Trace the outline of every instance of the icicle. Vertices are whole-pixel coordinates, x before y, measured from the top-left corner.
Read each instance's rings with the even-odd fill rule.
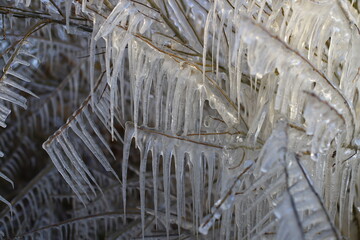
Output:
[[[27,109],[26,103],[26,99],[22,96],[15,92],[10,90],[6,87],[4,86],[0,86],[0,99],[2,99],[13,103],[25,109]]]
[[[86,118],[92,129],[95,133],[98,138],[99,138],[103,145],[111,155],[114,158],[112,159],[116,159],[116,158],[111,150],[109,145],[102,135],[92,119],[91,115],[90,114],[86,108],[84,111],[84,116],[85,114]]]
[[[142,101],[143,121],[142,125],[147,126],[148,124],[149,112],[149,108],[152,95],[151,94],[151,85],[153,84],[155,73],[156,72],[158,68],[154,66],[156,66],[157,61],[155,61],[152,63],[151,64],[150,70],[147,74],[146,72],[147,75],[144,80],[143,86],[142,97]],[[151,62],[153,61],[151,59],[150,59],[145,60]]]
[[[306,94],[312,101],[308,101],[304,113],[304,117],[306,121],[307,125],[307,134],[313,135],[312,147],[311,151],[313,160],[317,160],[317,153],[324,153],[328,150],[330,146],[330,142],[339,134],[341,134],[344,123],[344,119],[341,114],[327,102],[311,92],[306,92]]]
[[[193,100],[194,96],[196,96],[197,91],[195,88],[196,84],[192,82],[190,82],[186,87],[185,105],[184,116],[184,121],[183,134],[185,135],[187,134],[189,130],[195,130],[193,129],[194,127],[190,124],[193,124],[193,121],[190,120],[193,119],[194,116],[193,111],[196,111],[196,108],[193,107],[194,104],[196,104]]]
[[[8,85],[9,85],[26,93],[33,96],[33,97],[38,98],[39,98],[38,96],[29,90],[28,90],[22,86],[11,80],[7,78],[3,81],[3,82]]]
[[[91,35],[89,51],[90,53],[89,58],[90,72],[89,70],[90,88],[90,92],[91,96],[94,96],[94,72],[95,68],[93,67],[95,64],[95,44],[96,42],[94,38],[95,36],[95,31],[93,31]],[[94,108],[94,97],[92,97],[91,100],[91,107]],[[94,19],[94,26],[96,26],[96,16]]]
[[[78,162],[74,160],[72,152],[68,149],[67,145],[64,144],[63,139],[61,139],[60,136],[57,140],[58,144],[60,144],[60,145],[64,151],[66,155],[71,161],[73,165],[77,171],[81,176],[84,181],[89,185],[91,190],[96,196],[96,193],[92,185],[89,181],[84,172],[81,166],[79,166]],[[74,150],[73,148],[72,150]]]
[[[209,208],[210,208],[212,192],[213,190],[214,173],[215,163],[216,158],[215,154],[210,154],[207,156],[208,168],[208,200],[207,204]]]
[[[5,198],[0,195],[0,202],[2,202],[8,206],[9,207],[11,212],[13,212],[14,211],[12,206],[10,202],[5,199]]]
[[[176,77],[177,77],[175,73],[174,76],[167,76],[168,78],[168,84],[166,100],[165,105],[165,114],[164,129],[167,130],[169,129],[169,124],[171,116],[170,112],[171,108],[171,99],[173,95],[174,97],[174,91],[176,84],[177,80],[178,81]]]
[[[15,65],[16,63],[26,66],[30,66],[30,63],[27,61],[21,60],[23,59],[15,58],[13,61],[12,65]]]
[[[6,72],[6,74],[8,74],[16,77],[20,79],[21,80],[22,80],[26,82],[31,82],[30,79],[29,79],[26,77],[22,75],[17,72],[13,71],[12,69],[8,69]]]
[[[273,131],[272,135],[271,135],[262,149],[259,155],[259,159],[262,159],[261,170],[262,172],[266,172],[270,170],[274,164],[278,159],[284,157],[282,156],[287,150],[288,139],[287,132],[287,124],[284,120],[280,120],[277,124],[276,128]]]
[[[70,34],[70,26],[69,22],[71,13],[71,9],[72,1],[70,0],[65,0],[65,13],[66,23],[67,33]]]
[[[257,140],[259,134],[265,119],[268,113],[269,103],[267,102],[259,109],[257,114],[253,119],[253,123],[252,123],[248,132],[248,137],[253,144],[255,144]]]
[[[218,28],[217,33],[216,53],[216,64],[215,62],[216,81],[217,81],[220,86],[221,84],[221,80],[219,77],[219,70],[220,52],[220,45],[223,34],[221,33],[225,30],[223,28],[225,20],[229,16],[225,16],[227,15],[226,11],[222,11],[222,16],[219,18],[221,18],[220,25],[216,27]]]
[[[214,13],[213,12],[215,11],[214,8],[211,8],[208,13],[204,28],[204,43],[202,57],[202,65],[203,63],[202,70],[203,79],[202,83],[204,84],[205,83],[206,69],[206,59],[208,44],[209,39],[209,35],[210,31],[209,30],[211,19],[212,18]]]
[[[223,121],[230,127],[230,126],[234,126],[239,124],[238,114],[236,110],[227,99],[223,98],[224,97],[209,85],[207,85],[207,86],[203,88],[206,92],[206,98],[209,102],[211,108],[216,109],[221,116]],[[202,106],[201,104],[200,109]]]
[[[167,238],[169,238],[170,224],[170,179],[171,163],[172,153],[172,149],[168,147],[165,148],[167,148],[163,156],[163,174],[164,192],[165,212],[165,225]]]
[[[117,102],[117,98],[115,95],[117,91],[118,87],[117,86],[117,81],[119,73],[122,73],[124,68],[123,64],[124,60],[124,54],[125,48],[129,41],[131,41],[132,37],[131,35],[126,33],[122,40],[120,45],[116,46],[117,51],[112,52],[116,52],[115,57],[111,78],[109,77],[108,81],[110,90],[110,118],[111,122],[110,126],[112,137],[113,140],[114,138],[114,121],[115,113],[114,113],[118,100]],[[121,81],[123,86],[124,79],[120,78],[120,83]],[[122,102],[122,111],[124,111],[123,107],[124,103]],[[121,98],[123,102],[123,92],[121,96]],[[114,33],[114,38],[118,35]],[[108,49],[111,46],[107,46]],[[109,71],[109,75],[110,77],[110,73]]]
[[[4,174],[1,172],[0,173],[0,178],[1,178],[10,183],[14,189],[14,182]]]
[[[140,186],[140,205],[141,211],[142,231],[142,235],[144,239],[145,233],[145,208],[146,204],[145,199],[145,186],[146,178],[145,180],[146,169],[146,165],[148,156],[149,148],[152,144],[152,139],[146,139],[146,145],[145,149],[142,147],[138,146],[140,153],[141,160],[140,161],[140,180],[139,178]]]
[[[180,110],[181,112],[182,108],[183,101],[181,101],[182,94],[185,90],[185,81],[181,80],[177,80],[179,81],[176,81],[176,84],[173,97],[173,103],[171,117],[172,115],[171,126],[171,131],[176,134],[178,130],[178,125]]]
[[[174,159],[175,163],[176,179],[177,201],[177,208],[178,234],[180,234],[181,225],[182,219],[182,215],[184,211],[184,207],[185,191],[183,185],[184,187],[184,161],[185,161],[183,153],[175,150]]]
[[[61,159],[59,162],[58,156],[52,148],[52,147],[46,144],[46,141],[43,145],[43,149],[48,153],[54,164],[57,169],[64,179],[74,192],[83,204],[85,204],[85,202],[83,198],[75,186],[74,182],[73,182],[61,163]]]
[[[202,218],[202,197],[200,196],[203,196],[202,191],[203,187],[202,178],[203,180],[202,174],[203,170],[202,165],[202,153],[198,151],[193,151],[191,152],[190,153],[190,158],[192,162],[192,170],[193,176],[192,187],[194,194],[193,199],[194,197],[194,201],[193,205],[195,210],[195,226],[197,229]]]
[[[122,165],[122,193],[123,197],[124,221],[124,225],[126,222],[126,200],[127,192],[126,194],[127,188],[127,175],[128,163],[130,151],[130,147],[132,140],[134,136],[134,128],[128,123],[126,123],[124,139],[124,143]]]
[[[157,223],[158,217],[158,172],[160,155],[158,151],[157,146],[154,146],[152,150],[152,168],[153,178],[153,182],[154,200],[153,198],[154,204],[154,208],[155,224],[156,228],[158,225],[158,221]]]
[[[8,116],[11,112],[11,110],[2,104],[0,104],[0,126],[4,128],[6,127],[5,121]]]
[[[238,106],[237,104],[238,118],[240,122],[240,116],[241,110],[240,112],[241,100],[241,89],[242,71],[242,58],[243,46],[243,42],[240,38],[239,43],[239,49],[237,53],[236,66],[236,86],[237,96],[237,100]]]
[[[126,1],[120,1],[108,16],[105,22],[100,26],[99,30],[95,36],[94,38],[95,40],[96,41],[102,37],[104,37],[110,33],[116,26],[116,25],[124,19],[128,17],[127,13],[129,12],[131,8],[130,6],[131,6],[130,2]]]
[[[102,165],[106,171],[109,171],[113,173],[116,178],[117,176],[116,174],[108,162],[106,157],[99,146],[96,144],[91,136],[86,130],[82,120],[80,120],[81,116],[78,117],[77,122],[81,128],[81,132],[78,128],[75,121],[72,122],[70,127],[76,134],[84,143],[87,147],[94,155],[99,161]]]
[[[70,180],[74,182],[73,183],[74,188],[72,189],[77,189],[76,184],[80,190],[84,193],[88,200],[89,199],[90,199],[86,189],[77,173],[73,171],[71,166],[65,158],[64,158],[62,153],[61,150],[55,147],[53,150],[56,156],[59,161],[59,167],[60,165],[63,170],[64,168],[64,172],[66,171],[68,175]]]

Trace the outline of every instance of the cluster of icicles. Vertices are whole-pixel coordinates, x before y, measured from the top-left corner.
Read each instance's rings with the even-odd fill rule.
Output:
[[[358,166],[352,161],[348,161],[355,166],[353,174],[342,162],[357,142],[356,137],[359,132],[357,107],[359,82],[358,77],[360,39],[357,14],[347,1],[219,1],[187,1],[190,19],[195,13],[190,7],[198,8],[199,24],[192,28],[181,12],[177,1],[169,1],[168,5],[174,25],[195,51],[202,53],[202,57],[193,57],[189,54],[180,61],[152,34],[157,31],[168,34],[161,22],[150,20],[161,18],[159,13],[131,1],[119,1],[105,19],[95,14],[90,50],[90,63],[95,64],[95,48],[103,39],[106,47],[104,68],[107,87],[101,98],[107,103],[99,107],[92,99],[86,102],[66,126],[54,135],[44,146],[58,169],[79,197],[92,178],[80,156],[74,155],[73,146],[66,132],[71,130],[88,148],[107,170],[116,175],[106,161],[106,155],[100,146],[108,146],[92,120],[91,114],[96,114],[116,139],[115,118],[133,121],[125,125],[124,152],[122,163],[122,176],[124,211],[126,211],[127,193],[127,172],[132,138],[140,152],[139,174],[141,219],[145,222],[147,199],[147,162],[151,154],[152,189],[155,219],[161,207],[165,212],[165,225],[168,235],[171,222],[177,223],[178,231],[184,229],[207,234],[211,230],[227,238],[260,238],[270,232],[276,233],[277,239],[341,239],[333,223],[335,218],[339,219],[341,234],[350,235],[351,218],[346,216],[354,214],[352,204],[359,204],[355,192]],[[172,198],[171,182],[176,182],[176,204]],[[93,76],[90,81],[93,95],[98,94]],[[158,192],[161,185],[164,205],[159,205],[160,197]],[[90,126],[95,137],[88,133],[85,126]],[[345,179],[349,184],[338,183],[338,179]],[[349,194],[347,203],[341,195]],[[171,212],[176,212],[176,220],[171,217]],[[337,203],[342,214],[336,211]],[[197,35],[203,32],[202,40]],[[176,169],[172,173],[172,163]],[[337,154],[332,158],[334,149]],[[203,64],[195,65],[200,60]],[[206,123],[211,118],[212,124]]]

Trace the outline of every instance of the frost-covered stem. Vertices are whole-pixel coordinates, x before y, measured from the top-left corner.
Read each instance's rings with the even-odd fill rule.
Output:
[[[59,7],[54,1],[55,0],[50,0],[51,3],[57,10],[62,17],[65,18],[64,14],[63,13]]]
[[[252,166],[253,165],[250,165],[241,172],[236,178],[229,188],[224,196],[219,203],[214,206],[215,209],[213,211],[209,216],[207,220],[202,223],[202,226],[206,226],[214,217],[214,213],[215,215],[221,207],[227,200],[232,194],[233,190],[233,189],[237,184],[237,183],[240,179]]]
[[[51,136],[48,138],[46,142],[44,142],[43,146],[48,147],[53,141],[55,139],[60,135],[61,135],[63,131],[65,131],[76,117],[83,112],[84,108],[88,106],[89,103],[93,96],[91,93],[83,102],[82,104],[74,113],[62,127],[56,132]],[[94,89],[96,90],[100,85],[102,79],[106,71],[103,71],[99,78],[99,79],[96,84]]]
[[[138,126],[137,128],[142,131],[163,136],[174,139],[178,139],[178,140],[190,142],[196,144],[202,145],[219,149],[223,149],[223,147],[221,146],[208,143],[202,142],[197,141],[181,137],[177,136],[175,136],[167,134],[160,132],[154,130],[148,129]]]
[[[0,76],[0,81],[3,81],[6,74],[14,60],[17,55],[18,55],[19,51],[26,40],[30,35],[39,30],[51,22],[50,20],[42,20],[29,29],[29,30],[20,40],[16,42],[0,55],[0,58],[10,50],[16,46],[16,48],[6,64],[3,69],[3,73],[1,77]]]
[[[340,238],[339,234],[334,225],[329,215],[327,210],[324,205],[321,198],[318,193],[315,189],[304,168],[300,162],[300,156],[296,154],[295,153],[295,158],[296,162],[300,169],[307,183],[311,190],[314,194],[323,211],[325,214],[327,220],[330,225],[331,229],[336,237],[337,240],[340,240]]]
[[[306,91],[302,91],[306,94],[312,97],[318,99],[316,100],[326,105],[330,108],[330,110],[334,112],[344,123],[345,125],[345,120],[343,116],[333,107],[327,102],[322,99],[318,96],[312,92]]]
[[[286,192],[288,193],[292,210],[295,216],[297,225],[301,232],[301,239],[305,240],[305,236],[299,214],[297,210],[294,198],[290,190],[291,186],[290,185],[290,178],[288,170],[288,164],[287,160],[288,148],[287,146],[288,142],[288,125],[287,122],[284,130],[285,138],[285,143],[286,145],[282,147],[280,152],[281,152],[280,160],[283,166],[285,175],[286,188]]]
[[[300,219],[299,214],[297,210],[294,198],[291,193],[290,190],[291,187],[289,182],[290,180],[289,173],[287,167],[286,159],[284,159],[283,160],[284,167],[286,186],[286,190],[289,196],[291,206],[294,213],[296,219],[295,219],[299,229],[300,229],[302,239],[305,240],[305,235],[304,233],[302,224]],[[285,158],[286,153],[284,153],[284,158]],[[287,150],[285,151],[287,152]]]

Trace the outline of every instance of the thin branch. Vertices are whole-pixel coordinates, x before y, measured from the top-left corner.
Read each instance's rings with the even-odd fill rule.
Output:
[[[205,226],[214,218],[215,215],[221,207],[232,194],[233,190],[233,189],[237,184],[238,180],[240,180],[243,175],[253,166],[251,165],[250,165],[241,172],[235,179],[225,194],[225,195],[221,200],[220,202],[216,202],[216,205],[214,206],[214,210],[212,210],[212,212],[209,216],[207,220],[200,225]]]
[[[58,5],[53,1],[55,0],[50,0],[51,3],[57,10],[62,17],[65,18],[65,16],[62,12]]]
[[[89,95],[89,96],[85,99],[81,105],[67,121],[62,127],[51,136],[50,136],[44,144],[44,146],[49,146],[52,142],[55,139],[60,135],[61,135],[64,130],[68,129],[68,127],[77,116],[82,113],[84,108],[87,107],[91,99],[94,95],[90,94]],[[95,86],[94,91],[99,87],[103,77],[106,71],[103,71],[98,80]]]
[[[16,42],[4,52],[5,53],[0,54],[0,58],[12,48],[16,46],[16,48],[14,51],[6,64],[3,69],[3,73],[1,77],[0,76],[0,81],[3,81],[5,78],[5,76],[11,65],[15,59],[16,56],[18,55],[19,51],[26,40],[30,35],[39,30],[51,22],[50,20],[42,20],[34,25],[34,26],[30,28],[23,38],[20,40]]]
[[[315,189],[312,183],[304,169],[304,168],[300,162],[300,156],[299,156],[295,154],[295,158],[296,162],[300,169],[308,185],[315,196],[317,200],[320,205],[323,212],[326,216],[326,218],[328,222],[330,225],[331,229],[335,236],[337,240],[339,240],[341,239],[338,232],[333,224],[333,223],[327,211],[327,210],[322,202],[322,201],[318,193]]]
[[[183,141],[185,141],[193,143],[210,147],[221,149],[224,147],[208,143],[196,141],[189,139],[181,137],[171,135],[160,132],[154,130],[148,129],[141,127],[136,127],[139,129],[145,132],[149,132],[150,133],[159,135],[164,136],[168,138],[177,139]]]
[[[327,106],[330,110],[331,111],[335,113],[343,122],[345,125],[345,120],[342,114],[341,114],[336,110],[338,109],[336,109],[327,102],[322,99],[314,93],[309,91],[303,91],[303,92],[311,97],[315,98],[318,101]]]
[[[301,232],[301,236],[303,240],[305,240],[305,236],[303,228],[298,211],[297,210],[294,198],[290,191],[291,185],[290,187],[289,178],[289,173],[286,164],[288,163],[284,162],[285,165],[284,168],[286,183],[287,187],[286,190],[289,196],[290,200],[290,202],[298,227],[299,228]],[[285,159],[282,161],[286,161]]]

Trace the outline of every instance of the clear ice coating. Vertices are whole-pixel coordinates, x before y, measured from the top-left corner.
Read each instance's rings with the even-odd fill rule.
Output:
[[[66,54],[68,49],[55,45],[55,41],[65,41],[67,34],[81,36],[89,43],[86,72],[75,76],[69,88],[63,88],[39,115],[43,126],[51,113],[56,120],[66,118],[64,105],[77,94],[83,95],[79,78],[83,75],[89,75],[90,94],[61,128],[51,136],[43,145],[58,171],[82,203],[87,203],[100,187],[88,161],[96,160],[105,172],[110,172],[114,179],[122,178],[121,193],[124,223],[131,214],[129,208],[135,205],[139,208],[140,228],[144,239],[149,229],[163,228],[167,238],[177,230],[180,239],[182,232],[207,235],[212,229],[215,238],[230,239],[235,236],[239,239],[273,238],[284,239],[340,239],[336,227],[349,239],[359,203],[357,191],[360,175],[356,152],[360,145],[359,134],[360,106],[359,93],[360,39],[358,1],[334,0],[273,1],[269,0],[219,0],[119,1],[99,0],[81,1],[41,0],[41,7],[54,22],[63,24],[59,33],[47,27],[34,37],[49,36],[49,46],[36,44],[55,56],[56,51]],[[36,85],[27,89],[32,82],[31,75],[17,68],[27,68],[40,61],[30,60],[35,51],[19,50],[17,55],[3,54],[3,72],[0,85],[0,126],[6,127],[6,120],[14,105],[27,108],[27,95],[35,96]],[[153,211],[155,227],[147,227],[149,211]],[[116,158],[121,167],[121,174],[109,163]],[[86,19],[87,25],[79,25],[76,14]],[[12,179],[1,173],[0,177],[11,183]],[[123,150],[118,150],[116,139],[123,144]],[[136,154],[131,145],[133,141],[140,154]],[[33,4],[30,0],[19,1],[29,6]],[[17,24],[11,17],[9,27]],[[106,130],[110,133],[112,142],[105,135]],[[80,145],[84,152],[76,152]],[[0,201],[9,204],[1,196]],[[55,65],[53,56],[50,65]]]

